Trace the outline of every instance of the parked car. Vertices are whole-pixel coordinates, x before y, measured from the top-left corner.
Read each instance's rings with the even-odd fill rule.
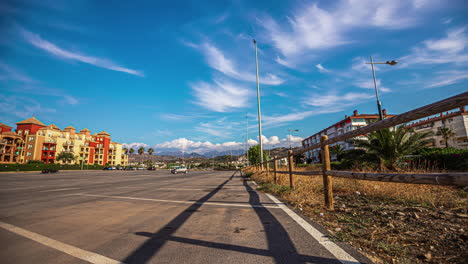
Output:
[[[171,172],[171,173],[175,174],[179,173],[183,173],[187,174],[188,172],[188,171],[186,167],[176,167],[172,169]]]
[[[156,168],[154,167],[148,167],[148,170],[156,170]]]
[[[104,167],[103,170],[112,170],[112,167]]]
[[[56,173],[59,171],[55,169],[44,169],[43,168],[42,173]]]

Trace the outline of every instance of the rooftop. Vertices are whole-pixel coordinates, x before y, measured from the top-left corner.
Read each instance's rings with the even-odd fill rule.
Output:
[[[29,118],[24,120],[17,123],[16,122],[17,126],[19,124],[33,124],[42,126],[46,127],[44,126],[47,126],[33,116]]]

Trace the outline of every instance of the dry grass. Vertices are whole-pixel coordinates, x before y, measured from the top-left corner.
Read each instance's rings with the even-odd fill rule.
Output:
[[[348,195],[358,192],[368,197],[376,198],[380,198],[385,200],[389,199],[402,202],[416,203],[428,206],[436,207],[443,206],[449,208],[458,207],[462,205],[466,205],[467,194],[459,188],[450,186],[442,186],[419,184],[415,184],[384,182],[360,180],[344,178],[333,177],[333,191],[335,196]],[[311,205],[323,204],[323,179],[321,175],[311,176],[293,175],[295,186],[295,190],[290,192],[287,197],[283,197],[294,203],[301,204],[305,203]],[[258,182],[267,183],[273,183],[273,172],[263,172],[261,173],[256,173],[251,177]],[[289,174],[278,173],[277,185],[282,185],[289,186]],[[317,166],[302,168],[296,168],[297,171],[312,171],[319,170]],[[287,171],[287,167],[281,167],[277,169],[283,171]]]

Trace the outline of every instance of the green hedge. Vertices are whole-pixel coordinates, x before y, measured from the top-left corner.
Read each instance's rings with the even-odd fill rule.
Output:
[[[43,169],[66,170],[79,170],[81,169],[81,165],[71,165],[49,164],[0,164],[0,171],[42,171]],[[101,170],[105,167],[101,165],[84,165],[83,168],[84,170],[88,169],[89,170]]]
[[[415,157],[409,158],[408,161],[417,163],[428,162],[432,164],[436,164],[440,169],[455,170],[468,171],[468,149],[442,148],[427,148],[421,150],[416,153],[418,155]]]

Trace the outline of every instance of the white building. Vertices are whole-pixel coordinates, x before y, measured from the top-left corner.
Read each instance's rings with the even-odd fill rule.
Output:
[[[370,124],[378,120],[379,116],[376,114],[359,114],[355,109],[352,116],[347,116],[342,120],[303,140],[302,143],[303,147],[309,147],[319,142],[322,135],[327,135],[329,139],[334,137],[359,128]],[[306,152],[306,157],[308,160],[312,160],[312,163],[320,163],[320,148],[319,148]],[[352,143],[352,139],[342,141],[335,143],[329,146],[341,145],[344,150],[349,150],[355,148]],[[391,117],[395,115],[387,115],[385,108],[383,111],[384,117]],[[363,139],[367,138],[364,135],[353,138],[356,139]],[[337,159],[334,155],[331,155],[332,161]]]
[[[407,128],[413,128],[417,132],[426,132],[430,131],[433,132],[432,141],[430,146],[443,148],[447,145],[444,139],[441,135],[437,135],[439,128],[445,127],[450,129],[455,135],[447,140],[448,146],[460,149],[464,149],[468,148],[468,113],[465,107],[461,107],[458,111],[442,113],[437,116],[432,117],[428,118],[406,125]]]

